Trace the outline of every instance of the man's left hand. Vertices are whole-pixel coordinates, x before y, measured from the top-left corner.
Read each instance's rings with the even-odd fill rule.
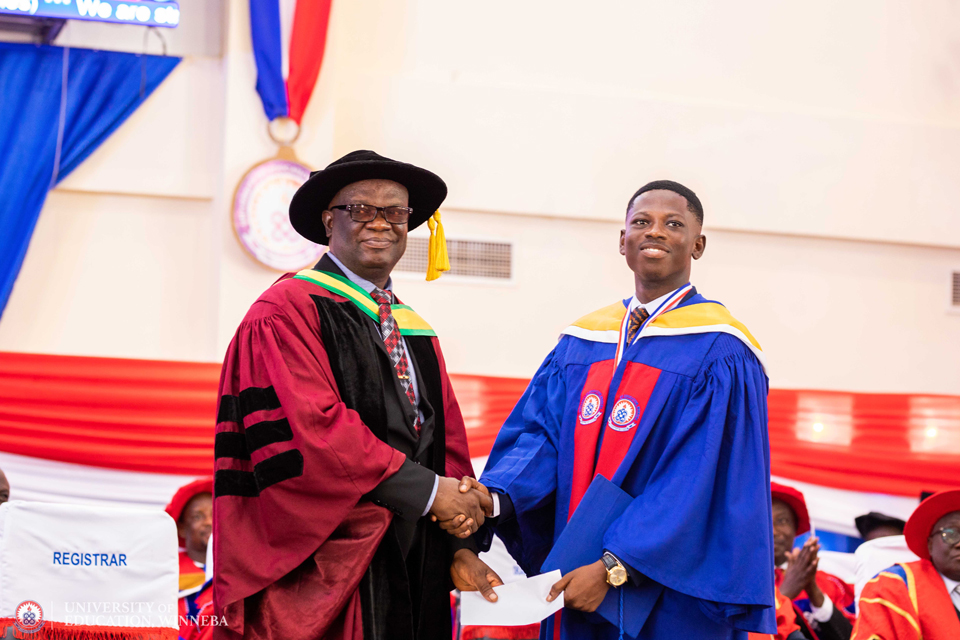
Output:
[[[492,587],[503,585],[502,579],[472,551],[467,549],[460,549],[455,553],[453,562],[450,571],[454,586],[461,591],[479,591],[489,602],[496,602],[498,598]]]
[[[558,582],[553,585],[547,598],[548,603],[555,600],[561,592],[564,593],[564,607],[587,612],[594,612],[602,602],[610,586],[607,582],[607,571],[602,559],[597,562],[578,568],[562,577]]]

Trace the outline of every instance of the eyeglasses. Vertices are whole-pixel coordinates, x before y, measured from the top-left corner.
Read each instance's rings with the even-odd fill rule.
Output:
[[[932,535],[939,534],[941,538],[946,545],[951,547],[960,542],[960,530],[950,527],[946,527],[932,533]]]
[[[379,207],[363,204],[349,204],[347,205],[339,205],[330,207],[330,209],[338,209],[346,211],[354,222],[370,222],[376,219],[378,213],[382,212],[385,220],[391,224],[406,224],[413,211],[412,208],[399,206]]]

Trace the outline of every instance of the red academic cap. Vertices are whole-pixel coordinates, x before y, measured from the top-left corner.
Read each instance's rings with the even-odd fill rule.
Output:
[[[795,514],[797,522],[796,534],[799,535],[810,531],[810,520],[806,504],[802,493],[796,489],[792,487],[771,482],[771,489],[772,499],[780,500],[787,504]]]
[[[213,485],[213,481],[212,477],[206,477],[194,481],[178,489],[165,510],[175,521],[179,522],[183,510],[189,501],[198,494],[205,493],[212,493]]]
[[[945,515],[954,511],[960,511],[960,489],[937,492],[923,500],[910,516],[904,529],[904,534],[908,548],[921,558],[930,560],[930,556],[927,542],[934,525]]]

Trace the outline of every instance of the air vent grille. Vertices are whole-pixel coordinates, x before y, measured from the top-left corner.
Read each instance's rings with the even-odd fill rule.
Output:
[[[952,271],[951,292],[951,303],[953,307],[960,308],[960,271]]]
[[[506,243],[451,239],[447,238],[447,246],[451,269],[448,273],[454,275],[496,279],[510,279],[512,275],[512,244]],[[406,252],[395,268],[399,271],[426,274],[429,238],[415,237],[408,237]]]

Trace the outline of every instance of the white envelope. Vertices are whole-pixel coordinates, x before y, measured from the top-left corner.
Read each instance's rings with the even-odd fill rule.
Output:
[[[488,601],[478,592],[461,592],[461,602],[460,623],[465,626],[522,626],[537,623],[547,618],[563,608],[564,599],[562,592],[554,602],[547,602],[546,598],[553,584],[560,580],[562,574],[558,569],[548,573],[517,581],[494,588],[494,592],[498,595],[498,601],[494,603]]]

